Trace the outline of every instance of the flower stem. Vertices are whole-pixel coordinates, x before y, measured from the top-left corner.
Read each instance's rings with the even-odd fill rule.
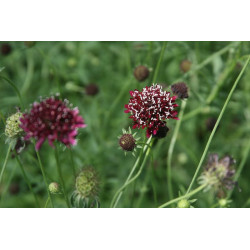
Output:
[[[186,199],[190,197],[204,189],[206,186],[206,184],[204,184],[200,186],[194,190],[189,193],[179,197],[171,200],[165,203],[158,207],[159,208],[163,208],[168,206],[179,201],[183,199]]]
[[[76,177],[76,172],[75,165],[74,161],[73,156],[72,148],[69,148],[70,156],[71,163],[73,171],[74,177]]]
[[[15,156],[18,163],[20,167],[25,181],[34,197],[35,201],[37,207],[39,207],[39,203],[36,195],[28,178],[25,172],[23,165],[20,160],[18,155],[16,153],[16,156]]]
[[[231,89],[221,111],[214,127],[211,133],[205,148],[202,155],[199,163],[194,175],[190,184],[187,191],[187,195],[189,193],[194,183],[195,179],[196,179],[202,164],[207,153],[209,147],[216,131],[222,117],[228,104],[235,89],[249,62],[250,58],[250,56],[249,56],[243,68],[238,76]]]
[[[0,184],[1,184],[4,172],[5,172],[6,167],[8,159],[10,154],[11,148],[11,144],[10,144],[7,152],[3,166],[0,174]]]
[[[48,197],[45,204],[44,208],[47,208],[48,204],[50,200],[50,197]]]
[[[67,207],[70,207],[69,201],[66,193],[65,185],[62,173],[60,163],[59,165],[59,161],[58,150],[57,145],[55,145],[55,156],[57,168],[58,173],[62,187],[62,189],[65,201],[66,201]]]
[[[146,150],[152,148],[148,145],[151,141],[152,137],[150,137],[146,143],[146,144],[142,150],[141,151],[140,155],[137,159],[124,184],[115,194],[113,198],[111,203],[111,207],[116,207],[123,193],[123,191],[127,185],[127,184],[131,183],[130,181],[132,176],[136,169],[141,159],[143,154]],[[139,175],[136,177],[137,178]]]
[[[38,160],[39,164],[43,177],[46,187],[47,193],[48,193],[48,197],[50,197],[50,199],[52,207],[54,207],[53,201],[51,195],[50,191],[49,193],[49,188],[45,172],[44,168],[42,164],[39,152],[36,150],[35,149]]]
[[[181,109],[179,115],[179,120],[176,125],[171,140],[168,152],[167,159],[167,172],[168,188],[169,198],[170,200],[173,199],[173,195],[172,182],[171,164],[173,152],[175,145],[176,141],[179,131],[183,116],[187,101],[186,100],[182,100]]]
[[[161,51],[160,56],[157,63],[154,73],[152,82],[155,83],[157,82],[154,82],[158,79],[157,78],[160,67],[163,57],[167,43],[168,42],[164,41],[163,44]]]

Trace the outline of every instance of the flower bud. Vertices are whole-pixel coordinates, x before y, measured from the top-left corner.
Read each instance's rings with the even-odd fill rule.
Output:
[[[180,65],[181,72],[182,70],[184,73],[188,72],[191,68],[192,63],[188,60],[183,60]]]
[[[172,85],[171,84],[171,89],[173,93],[174,94],[178,96],[178,98],[183,99],[190,97],[188,95],[188,89],[186,83],[182,82],[180,82]]]
[[[98,85],[95,84],[95,83],[92,83],[88,84],[85,88],[85,93],[90,96],[94,96],[98,94],[99,93],[99,89]]]
[[[57,194],[60,193],[60,187],[58,183],[56,182],[52,182],[51,184],[50,182],[48,189],[49,187],[49,192],[53,194]]]
[[[143,81],[147,79],[149,75],[149,69],[145,66],[141,65],[137,67],[136,67],[134,71],[134,75],[137,80],[139,81]]]
[[[188,200],[184,199],[180,200],[177,204],[177,208],[190,208],[190,204]]]
[[[127,151],[133,151],[136,146],[136,140],[133,136],[132,134],[123,134],[120,139],[119,142],[120,147],[124,150]]]
[[[160,139],[165,138],[169,130],[170,129],[166,126],[160,126],[156,134],[151,136],[158,139]]]
[[[11,53],[12,49],[10,45],[10,44],[7,43],[3,43],[1,46],[1,51],[2,55],[9,55]]]
[[[7,118],[6,123],[5,131],[5,135],[10,138],[18,137],[23,131],[20,127],[20,119],[22,115],[22,113],[18,111],[18,112],[14,114]]]

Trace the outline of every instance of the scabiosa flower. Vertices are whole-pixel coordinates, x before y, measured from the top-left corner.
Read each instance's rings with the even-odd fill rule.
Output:
[[[159,129],[166,126],[165,120],[172,119],[178,120],[177,115],[177,111],[174,109],[178,106],[175,102],[177,96],[170,96],[170,92],[163,91],[161,85],[156,84],[149,87],[145,87],[142,91],[135,90],[130,92],[131,97],[129,103],[125,105],[126,110],[123,112],[132,114],[129,118],[133,119],[134,122],[133,129],[141,127],[143,130],[147,126],[147,135],[148,139],[151,135],[156,135]]]
[[[198,179],[199,184],[201,185],[205,184],[206,186],[207,187],[203,190],[206,191],[212,189],[217,193],[221,191],[228,190],[232,189],[236,183],[233,181],[233,177],[235,173],[235,169],[233,167],[234,163],[235,165],[235,160],[233,160],[230,156],[226,156],[219,160],[219,158],[217,154],[211,154],[209,157],[208,162],[203,172],[199,178]]]
[[[159,128],[156,134],[152,136],[155,138],[160,139],[165,138],[169,130],[169,129],[166,125],[164,126],[159,127]]]
[[[60,192],[60,186],[57,182],[54,182],[50,183],[48,188],[50,192],[50,193],[55,194],[59,194]]]
[[[149,73],[150,73],[148,68],[145,66],[141,65],[137,67],[136,67],[134,71],[134,75],[137,80],[139,81],[143,81],[147,79],[149,75]]]
[[[186,84],[187,83],[181,82],[180,82],[172,85],[171,84],[171,89],[174,94],[178,96],[178,98],[183,99],[190,97],[188,95],[188,88]]]
[[[99,179],[97,173],[93,167],[85,167],[79,174],[76,179],[75,186],[76,190],[72,193],[71,200],[72,205],[75,207],[99,207],[100,205],[98,197],[99,189]]]
[[[118,137],[119,141],[120,148],[125,151],[125,156],[127,152],[132,152],[132,155],[134,155],[134,152],[136,152],[136,148],[141,148],[141,146],[137,144],[137,141],[141,138],[137,138],[135,137],[137,133],[132,134],[132,133],[130,126],[128,131],[127,132],[124,128],[123,131],[122,129],[123,133],[122,135]]]
[[[39,150],[44,141],[48,139],[49,144],[52,148],[55,140],[62,142],[66,146],[74,145],[77,143],[76,138],[78,128],[82,128],[87,127],[83,119],[79,114],[78,108],[71,109],[68,105],[68,100],[61,101],[53,96],[43,100],[42,98],[39,103],[35,102],[32,106],[30,112],[24,113],[20,120],[21,122],[20,127],[24,130],[26,134],[24,138],[25,140],[29,140],[31,138],[35,138],[37,141],[36,146],[36,150]]]

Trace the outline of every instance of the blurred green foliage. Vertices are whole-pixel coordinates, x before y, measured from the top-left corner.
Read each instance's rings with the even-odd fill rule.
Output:
[[[151,85],[154,72],[163,42],[38,42],[28,46],[23,42],[7,42],[11,47],[11,52],[7,55],[0,54],[0,75],[12,81],[19,90],[23,100],[24,109],[28,109],[34,101],[38,101],[40,96],[44,97],[60,92],[61,96],[78,108],[88,127],[79,130],[78,143],[73,149],[74,161],[78,172],[85,166],[92,166],[98,171],[101,181],[100,197],[101,207],[108,207],[115,192],[124,182],[135,160],[131,153],[125,157],[123,151],[118,149],[118,137],[122,132],[122,128],[126,129],[133,123],[124,112],[124,106],[130,98],[129,91]],[[168,86],[178,81],[185,81],[189,88],[189,98],[173,154],[172,168],[174,197],[186,190],[194,173],[212,128],[229,92],[243,65],[250,50],[250,42],[168,42],[157,78],[157,83],[163,83]],[[209,149],[210,153],[215,152],[222,156],[228,153],[236,159],[236,169],[241,161],[245,149],[249,143],[250,119],[250,71],[248,67],[229,104]],[[126,190],[119,203],[119,207],[156,207],[169,199],[167,190],[166,161],[169,143],[176,121],[172,120],[167,123],[170,130],[167,137],[156,142],[153,147],[151,158],[139,179]],[[3,181],[0,187],[0,207],[34,207],[34,199],[25,182],[16,160],[13,156],[9,159]],[[44,206],[47,196],[46,190],[32,143],[20,156],[26,172],[39,199],[40,205]],[[250,207],[249,167],[250,159],[248,159],[238,180],[240,192],[237,187],[233,190],[231,207]],[[18,96],[10,84],[0,77],[0,115],[6,118],[13,113],[20,104]],[[59,181],[53,151],[46,141],[40,150],[41,158],[50,182]],[[68,194],[73,193],[75,178],[73,174],[69,151],[61,145],[59,155]],[[194,207],[213,207],[217,202],[216,196],[211,192],[198,194]],[[146,65],[151,71],[149,78],[139,83],[133,76],[133,69],[139,65]],[[4,128],[4,119],[1,120],[0,169],[2,167],[8,147],[5,143]],[[89,83],[95,83],[99,88],[99,93],[93,96],[86,95],[85,88]],[[191,70],[184,74],[180,68],[181,61],[188,59],[191,63]],[[62,195],[53,195],[57,207],[66,207]],[[140,137],[145,137],[145,130],[139,130]]]

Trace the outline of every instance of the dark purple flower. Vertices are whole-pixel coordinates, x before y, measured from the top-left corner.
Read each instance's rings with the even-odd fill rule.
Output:
[[[129,103],[125,105],[126,110],[123,112],[132,114],[129,118],[133,119],[134,122],[133,129],[141,127],[143,130],[147,126],[147,137],[150,137],[152,135],[156,135],[158,130],[162,127],[166,127],[166,121],[164,120],[173,119],[178,120],[177,115],[177,111],[174,109],[178,106],[175,102],[177,96],[170,96],[170,92],[163,91],[160,85],[157,84],[152,86],[143,88],[142,91],[135,90],[130,92],[131,97]]]
[[[51,147],[53,147],[53,142],[56,140],[61,142],[67,146],[75,145],[77,141],[76,142],[77,129],[87,127],[83,119],[79,114],[79,112],[77,108],[72,109],[68,107],[68,101],[62,101],[52,96],[44,100],[39,103],[35,102],[32,107],[29,113],[24,113],[20,120],[21,122],[20,127],[24,130],[26,134],[24,138],[25,140],[29,140],[31,138],[35,138],[37,141],[36,146],[36,150],[39,150],[44,141],[47,139]]]

